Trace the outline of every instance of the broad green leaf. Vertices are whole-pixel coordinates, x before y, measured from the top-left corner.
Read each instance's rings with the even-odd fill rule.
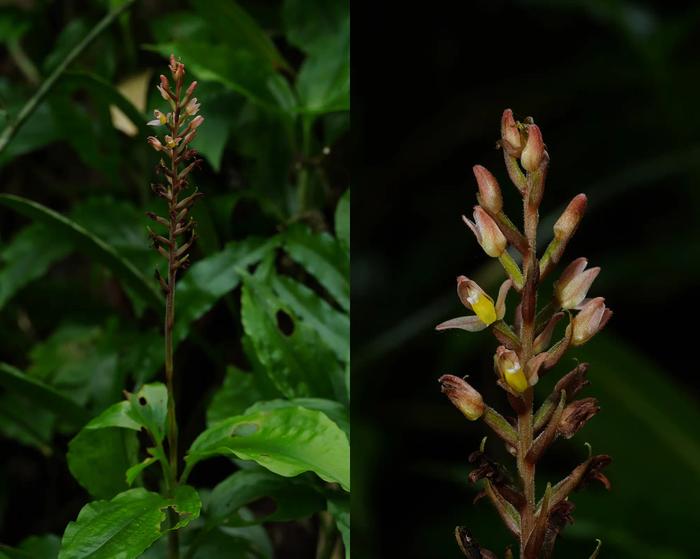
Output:
[[[284,248],[292,258],[303,266],[318,279],[345,311],[349,310],[350,304],[350,292],[349,265],[346,255],[336,239],[325,233],[317,234],[312,233],[307,227],[300,225],[289,227],[284,236]]]
[[[324,497],[311,485],[302,479],[282,477],[262,469],[238,470],[215,487],[207,499],[206,514],[208,524],[246,525],[250,523],[281,522],[308,517],[325,507]],[[275,504],[276,510],[252,521],[244,520],[238,513],[239,509],[264,497],[271,498]]]
[[[257,402],[244,411],[246,415],[252,413],[264,410],[271,410],[292,407],[301,407],[312,410],[320,411],[326,415],[350,438],[350,423],[348,410],[347,406],[335,401],[328,400],[317,398],[296,398],[289,400],[279,399]]]
[[[180,514],[179,526],[183,526],[199,516],[200,503],[196,491],[189,486],[180,486],[173,500],[140,488],[132,489],[121,493],[109,501],[95,501],[83,507],[76,521],[69,523],[64,534],[59,559],[135,559],[167,531],[166,522],[167,510],[170,506]]]
[[[67,456],[68,467],[73,476],[94,498],[107,499],[112,497],[128,488],[125,477],[125,473],[136,460],[138,445],[136,433],[130,430],[112,427],[96,429],[86,427],[75,437],[70,441]]]
[[[178,341],[184,339],[190,324],[205,314],[215,303],[220,298],[237,287],[241,278],[236,270],[245,268],[258,262],[263,256],[277,247],[279,242],[277,237],[266,239],[252,237],[241,241],[231,242],[220,252],[196,262],[177,284],[176,290],[177,312],[174,338]]]
[[[116,427],[138,431],[141,427],[140,423],[132,417],[131,410],[132,404],[128,401],[121,401],[111,406],[98,416],[91,420],[83,429],[100,429],[112,427]]]
[[[291,407],[237,416],[220,422],[204,431],[193,443],[186,458],[188,472],[199,461],[215,455],[236,456],[244,460],[252,460],[273,472],[286,477],[292,477],[307,471],[312,471],[326,481],[339,483],[346,490],[350,490],[350,451],[347,437],[338,426],[323,413],[298,407]]]
[[[286,37],[288,41],[303,51],[310,54],[318,54],[323,52],[328,38],[343,32],[349,21],[349,2],[342,0],[330,2],[323,0],[284,0],[282,14]]]
[[[260,526],[248,526],[246,527],[219,527],[206,533],[206,537],[201,538],[202,542],[191,555],[193,559],[273,559],[273,546],[265,529]]]
[[[0,309],[24,286],[43,275],[53,263],[67,256],[71,252],[72,244],[66,240],[51,234],[50,230],[43,224],[32,224],[21,231],[7,244],[0,250]]]
[[[241,414],[253,404],[263,398],[262,393],[257,385],[255,374],[245,372],[234,367],[230,366],[227,370],[226,376],[222,385],[215,394],[207,410],[207,424],[209,425],[226,418]]]
[[[161,309],[163,305],[163,299],[152,283],[129,261],[119,255],[114,248],[73,221],[45,206],[18,196],[3,194],[0,197],[0,204],[10,208],[19,213],[46,225],[59,234],[72,240],[87,254],[104,264],[147,302],[156,309]]]
[[[205,0],[192,0],[193,7],[202,15],[209,25],[211,30],[223,41],[227,43],[235,50],[244,49],[255,55],[262,64],[266,64],[273,68],[282,68],[290,70],[289,65],[267,34],[258,24],[237,2],[230,0],[224,3],[215,3]]]
[[[154,383],[152,384],[144,385],[139,391],[129,396],[129,401],[131,405],[129,416],[149,431],[157,441],[161,442],[165,436],[168,400],[168,395],[166,386],[161,383]]]
[[[341,197],[337,205],[335,213],[335,229],[336,237],[347,251],[350,252],[350,189],[348,189]]]
[[[89,418],[88,412],[73,401],[51,387],[38,380],[28,376],[10,365],[0,362],[0,385],[13,392],[23,396],[36,405],[53,413],[76,426],[80,426],[86,423]]]
[[[314,328],[323,342],[334,351],[338,360],[343,361],[348,357],[350,345],[350,319],[348,315],[334,308],[312,290],[302,283],[288,277],[274,274],[271,279],[271,284],[274,290],[281,300],[292,309],[296,316],[302,319],[305,323]]]
[[[241,315],[243,326],[255,349],[257,357],[264,366],[267,376],[281,394],[288,398],[312,396],[331,397],[336,394],[334,381],[340,374],[339,364],[331,350],[323,344],[318,334],[312,327],[297,319],[290,307],[277,298],[265,281],[253,276],[247,276],[244,280],[241,299]],[[278,320],[288,320],[291,331],[283,332],[278,325]]]
[[[328,510],[334,517],[338,529],[341,533],[345,549],[345,555],[346,559],[351,558],[351,548],[350,543],[351,537],[350,522],[351,524],[350,511],[350,501],[349,496],[339,496],[328,500]]]

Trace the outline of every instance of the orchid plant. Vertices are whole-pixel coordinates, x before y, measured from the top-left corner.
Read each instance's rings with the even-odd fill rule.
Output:
[[[472,315],[452,319],[437,325],[436,330],[458,329],[474,332],[490,329],[499,343],[493,358],[496,382],[505,393],[514,415],[513,419],[507,418],[485,403],[480,393],[464,379],[454,375],[443,375],[440,379],[442,390],[468,420],[482,419],[501,440],[517,465],[517,480],[512,480],[504,468],[485,454],[485,440],[469,459],[476,467],[468,477],[474,483],[483,479],[483,491],[478,495],[488,497],[508,529],[518,541],[520,559],[551,558],[558,534],[572,518],[573,505],[569,499],[571,492],[592,480],[598,480],[607,488],[610,484],[601,470],[612,461],[608,455],[591,455],[556,485],[548,484],[539,499],[536,492],[536,467],[550,445],[560,436],[570,438],[600,410],[596,398],[573,399],[586,384],[587,363],[580,363],[557,382],[552,392],[537,409],[534,404],[534,388],[540,377],[559,363],[569,348],[584,344],[603,328],[612,315],[603,297],[587,298],[588,291],[601,269],[597,267],[589,268],[586,258],[576,258],[563,271],[554,285],[554,292],[549,300],[538,299],[538,288],[561,260],[566,246],[576,231],[584,213],[587,200],[584,194],[576,195],[553,226],[553,238],[541,256],[536,251],[540,204],[543,196],[549,158],[540,129],[529,116],[522,122],[516,121],[509,108],[502,115],[500,143],[509,177],[522,197],[524,222],[522,231],[504,214],[502,193],[496,178],[484,167],[476,165],[473,170],[479,187],[472,221],[463,216],[464,221],[488,256],[499,259],[507,275],[495,300],[474,281],[464,276],[457,277],[457,296]],[[496,555],[478,544],[467,528],[459,526],[454,533],[463,554],[470,559],[494,559]],[[518,293],[520,300],[510,318],[506,320],[506,298],[511,289]],[[565,317],[568,323],[560,340],[551,343],[558,324]],[[505,558],[514,557],[512,549],[506,548]],[[510,246],[518,258],[520,265],[509,251]],[[591,558],[598,557],[599,543]]]

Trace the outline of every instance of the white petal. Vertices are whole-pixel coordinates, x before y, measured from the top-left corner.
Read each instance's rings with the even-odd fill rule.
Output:
[[[148,122],[147,123],[148,126],[161,126],[162,124],[159,119],[155,119]]]
[[[460,317],[448,320],[436,326],[436,330],[456,329],[460,329],[472,332],[482,331],[488,326],[476,316],[466,316],[464,317]]]

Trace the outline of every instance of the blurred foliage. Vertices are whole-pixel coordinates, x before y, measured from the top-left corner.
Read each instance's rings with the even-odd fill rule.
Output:
[[[476,184],[469,168],[476,162],[487,166],[501,182],[509,214],[518,215],[500,153],[494,150],[502,110],[510,106],[520,119],[531,114],[542,128],[551,158],[540,231],[546,235],[564,204],[577,193],[586,191],[591,205],[576,238],[567,251],[566,262],[582,255],[603,269],[590,294],[603,294],[615,314],[604,332],[573,356],[589,362],[591,384],[582,395],[599,397],[603,410],[582,431],[577,440],[590,442],[595,453],[612,454],[610,494],[594,487],[573,495],[575,524],[566,528],[555,557],[590,557],[597,537],[603,540],[600,557],[689,559],[700,556],[700,545],[696,537],[698,485],[698,383],[692,356],[695,287],[700,279],[700,176],[696,87],[700,69],[699,14],[697,4],[607,0],[554,2],[501,0],[493,2],[439,3],[405,14],[399,26],[394,10],[358,7],[353,15],[361,44],[356,43],[352,59],[360,70],[354,82],[353,133],[361,140],[354,170],[356,206],[362,209],[362,224],[353,234],[353,309],[354,551],[363,557],[460,557],[453,536],[454,525],[467,525],[481,543],[501,554],[509,538],[486,499],[472,505],[477,489],[468,483],[468,456],[486,433],[482,425],[467,423],[440,393],[437,379],[442,373],[466,374],[488,401],[507,411],[507,402],[494,386],[491,360],[495,345],[488,334],[434,333],[434,325],[460,313],[453,278],[464,273],[495,291],[502,273],[485,256],[459,218],[475,203]],[[558,441],[544,458],[539,489],[567,474],[587,453],[581,442]],[[537,389],[540,399],[568,363],[562,363]]]
[[[12,1],[0,7],[0,125],[8,142],[0,150],[0,455],[0,557],[56,558],[65,527],[92,496],[100,499],[81,509],[81,538],[104,518],[120,523],[133,508],[148,522],[162,517],[167,506],[176,507],[190,523],[180,537],[190,557],[311,557],[327,539],[336,558],[349,543],[348,477],[349,329],[349,201],[347,155],[349,116],[349,10],[346,2],[317,0],[243,1]],[[210,455],[225,455],[194,467],[188,482],[199,489],[199,497],[186,486],[170,501],[144,489],[158,490],[153,458],[139,451],[139,426],[158,432],[162,414],[139,416],[121,396],[124,389],[134,392],[159,376],[163,368],[162,297],[153,273],[159,258],[148,244],[145,212],[157,209],[158,200],[150,192],[157,156],[146,144],[148,110],[162,105],[154,86],[172,51],[199,83],[197,93],[206,121],[193,145],[205,159],[194,180],[205,196],[195,211],[200,239],[176,290],[176,387],[182,450],[188,449],[202,429],[209,427],[190,451],[188,467]],[[235,425],[234,415],[267,423],[278,439],[248,436],[253,447],[216,444],[217,425]],[[131,535],[129,554],[148,548],[143,557],[165,557],[159,530]],[[66,558],[79,535],[75,524],[69,524],[64,540]]]

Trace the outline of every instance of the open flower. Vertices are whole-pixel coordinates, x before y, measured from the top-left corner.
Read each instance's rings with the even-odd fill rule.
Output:
[[[563,309],[575,309],[583,302],[591,285],[600,272],[600,268],[597,267],[585,270],[588,263],[586,259],[582,257],[573,261],[562,273],[559,279],[554,286],[556,298]]]
[[[444,375],[439,378],[442,391],[451,401],[464,415],[468,420],[475,421],[484,413],[484,403],[481,395],[471,385],[461,378],[453,375]]]
[[[152,126],[161,126],[167,124],[167,116],[159,110],[154,110],[155,119],[148,122],[147,125]]]
[[[511,280],[507,280],[501,285],[496,303],[476,282],[464,276],[458,276],[457,281],[457,290],[460,300],[464,306],[473,311],[476,315],[455,318],[444,322],[436,326],[436,330],[461,329],[474,332],[483,330],[497,320],[502,319],[505,313],[505,302],[507,294],[512,284]]]
[[[512,389],[519,394],[525,392],[529,386],[529,384],[522,366],[517,355],[514,351],[508,349],[503,346],[499,346],[494,357],[495,366],[502,380]]]
[[[498,257],[505,251],[507,244],[507,240],[493,219],[488,215],[484,209],[477,205],[474,208],[474,223],[464,216],[461,217],[465,223],[473,232],[478,242],[487,254],[492,257]]]
[[[603,297],[598,297],[587,302],[573,319],[571,326],[573,330],[571,343],[575,346],[579,346],[585,343],[604,327],[612,315],[612,311],[606,308]]]

